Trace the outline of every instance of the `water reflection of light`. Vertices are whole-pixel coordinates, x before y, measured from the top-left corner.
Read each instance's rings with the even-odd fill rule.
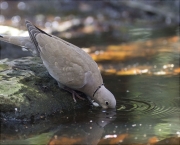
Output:
[[[132,127],[135,127],[136,125],[137,124],[133,124]]]
[[[95,51],[95,54],[98,55],[101,53],[99,51]]]
[[[3,3],[2,1],[0,5],[1,9],[6,10],[8,7],[8,3],[4,1]]]
[[[176,133],[178,136],[179,138],[180,136],[180,131],[177,131]]]
[[[45,18],[45,16],[41,14],[39,14],[35,16],[36,25],[37,23],[39,26],[43,23],[44,24],[43,22]]]
[[[18,25],[19,21],[20,23],[21,17],[18,15],[14,16],[11,18],[11,20],[13,25]]]
[[[55,29],[57,29],[59,25],[60,24],[56,21],[53,21],[52,23],[52,27]]]
[[[46,22],[45,25],[46,29],[47,28],[51,27],[51,22]]]
[[[85,25],[89,25],[93,23],[94,22],[94,18],[90,16],[86,18],[84,22]]]
[[[91,51],[91,49],[89,48],[82,48],[86,53],[90,53]]]
[[[1,34],[15,36],[20,35],[20,31],[18,29],[7,26],[0,26],[0,32]]]
[[[54,18],[55,21],[60,21],[61,19],[61,17],[57,16],[55,17]]]
[[[115,134],[113,135],[105,135],[104,139],[111,138],[116,138],[118,136]]]
[[[168,67],[165,65],[162,67],[165,69]]]
[[[167,73],[163,71],[158,71],[160,72],[156,72],[153,74],[158,75],[165,75]]]
[[[5,21],[5,17],[2,15],[0,15],[0,23],[3,23]]]
[[[73,19],[72,22],[73,25],[79,25],[81,23],[80,19]]]
[[[143,69],[145,70],[141,70],[141,73],[147,73],[148,71],[148,69]]]
[[[169,68],[173,68],[174,66],[174,64],[166,64],[168,65],[163,65],[163,69]]]
[[[57,28],[60,30],[58,31],[64,31],[71,27],[72,26],[72,22],[70,21],[66,21],[62,23],[61,22],[61,27]]]
[[[19,8],[17,9],[24,10],[25,10],[26,6],[27,5],[23,2],[19,2],[17,6]]]

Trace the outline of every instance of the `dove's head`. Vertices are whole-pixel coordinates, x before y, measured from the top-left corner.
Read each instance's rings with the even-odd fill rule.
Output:
[[[114,96],[109,90],[104,87],[106,86],[101,86],[100,90],[99,88],[98,90],[95,94],[94,97],[96,102],[97,101],[101,107],[106,109],[109,108],[115,108],[116,106],[116,101]]]

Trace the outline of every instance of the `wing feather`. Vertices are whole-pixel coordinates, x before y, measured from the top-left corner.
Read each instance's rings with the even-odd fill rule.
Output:
[[[44,34],[38,34],[36,37],[36,41],[37,41],[39,45],[38,46],[40,49],[40,56],[43,61],[44,64],[50,73],[52,77],[53,77],[58,81],[64,85],[73,88],[80,88],[84,86],[85,72],[89,70],[88,66],[85,66],[83,60],[82,56],[71,48],[72,47],[68,46],[60,41],[57,40]]]
[[[34,26],[28,21],[26,21],[26,25],[28,29],[31,38],[33,42],[36,46],[40,54],[40,56],[45,66],[49,72],[52,77],[62,84],[71,88],[82,88],[87,82],[87,75],[84,75],[88,72],[91,72],[91,76],[97,81],[97,85],[102,83],[102,78],[98,69],[97,65],[88,54],[78,47],[63,40],[54,36],[52,36],[44,32],[38,28]]]

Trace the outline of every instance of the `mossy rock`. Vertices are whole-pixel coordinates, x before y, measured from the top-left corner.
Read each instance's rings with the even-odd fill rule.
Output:
[[[46,69],[41,62],[40,58],[32,57],[25,57],[18,59],[12,60],[4,59],[0,61],[0,104],[1,110],[0,115],[1,119],[16,120],[30,120],[39,119],[46,116],[50,115],[56,112],[63,111],[70,111],[74,109],[80,109],[85,107],[89,107],[90,105],[86,98],[85,101],[77,99],[77,103],[74,103],[73,99],[71,94],[59,88],[57,83],[48,73]],[[82,93],[81,95],[85,97]]]

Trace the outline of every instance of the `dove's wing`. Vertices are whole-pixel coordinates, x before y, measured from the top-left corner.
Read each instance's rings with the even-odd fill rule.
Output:
[[[36,37],[37,42],[40,49],[40,56],[43,61],[44,65],[45,65],[51,75],[58,81],[64,85],[68,86],[72,88],[80,88],[84,86],[85,73],[90,70],[89,69],[88,66],[83,65],[84,62],[81,57],[81,54],[78,53],[69,47],[65,44],[62,43],[62,42],[48,36],[44,34],[38,34]]]
[[[32,25],[30,22],[26,21],[26,25],[28,29],[31,38],[34,43],[38,49],[41,59],[42,59],[45,66],[51,75],[53,77],[59,82],[62,84],[71,88],[82,88],[87,82],[90,78],[86,78],[86,74],[86,73],[90,72],[93,76],[98,76],[100,81],[102,81],[102,78],[98,69],[97,65],[88,54],[78,47],[71,44],[63,40],[45,33],[41,30]],[[92,75],[87,75],[87,76],[91,76]]]
[[[38,56],[38,52],[36,50],[35,46],[31,40],[30,37],[13,36],[1,35],[0,36],[0,40],[6,42],[16,45],[20,46],[25,48],[29,51],[35,56]]]

